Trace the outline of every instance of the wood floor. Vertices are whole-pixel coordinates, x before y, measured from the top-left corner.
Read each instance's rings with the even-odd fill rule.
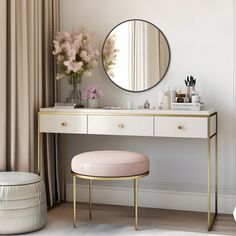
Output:
[[[161,209],[139,208],[139,230],[148,228],[152,229],[171,230],[179,231],[194,232],[207,233],[206,213],[192,212],[185,211],[167,210]],[[93,204],[93,222],[97,224],[113,224],[125,226],[133,226],[133,207],[118,206],[97,204]],[[236,223],[234,220],[232,215],[219,214],[216,220],[211,232],[208,234],[213,234],[236,235]],[[49,212],[49,218],[61,218],[65,217],[72,221],[72,203],[68,202],[61,205],[54,209]],[[83,203],[84,204],[78,204],[77,209],[78,216],[77,221],[78,227],[81,222],[89,222],[88,209],[88,205]],[[60,212],[64,212],[62,216]]]

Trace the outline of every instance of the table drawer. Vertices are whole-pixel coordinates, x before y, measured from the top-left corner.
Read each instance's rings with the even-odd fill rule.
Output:
[[[40,117],[40,132],[59,133],[72,133],[83,134],[87,133],[87,116],[85,115],[52,115],[47,115],[41,114]]]
[[[103,116],[89,115],[88,118],[88,133],[91,134],[95,134],[116,135],[123,135],[144,136],[154,136],[153,117],[137,116]]]
[[[207,118],[203,117],[204,118],[198,117],[168,117],[162,116],[164,117],[155,117],[155,136],[162,137],[172,137],[193,138],[208,138]]]

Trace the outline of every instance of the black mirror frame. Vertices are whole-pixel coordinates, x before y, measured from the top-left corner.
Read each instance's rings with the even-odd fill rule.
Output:
[[[146,20],[140,19],[129,19],[122,22],[121,22],[111,29],[105,38],[103,44],[101,52],[101,55],[102,65],[105,72],[110,81],[116,86],[125,91],[134,93],[138,93],[147,91],[153,88],[159,84],[163,79],[166,75],[169,69],[171,60],[171,52],[169,43],[165,35],[157,26],[150,22]],[[135,91],[129,90],[122,87],[116,84],[110,77],[107,72],[105,68],[103,57],[103,52],[105,44],[107,39],[110,35],[112,31],[120,25],[124,23],[128,22],[131,21],[142,21],[150,24],[159,30],[163,36],[166,41],[169,52],[169,61],[165,72],[159,81],[155,84],[149,88],[143,90]]]

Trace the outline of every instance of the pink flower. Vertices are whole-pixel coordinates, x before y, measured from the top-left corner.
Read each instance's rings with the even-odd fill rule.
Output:
[[[82,42],[83,37],[82,33],[78,32],[80,33],[74,35],[74,38],[76,42]]]
[[[113,67],[116,63],[116,54],[119,50],[115,48],[115,34],[112,35],[107,38],[107,39],[103,49],[103,63],[106,70],[109,76],[112,77],[114,76],[113,69]]]
[[[84,91],[83,92],[82,98],[85,100],[92,99],[96,99],[104,95],[102,90],[96,85],[88,85]]]
[[[64,64],[68,69],[70,71],[74,71],[72,72],[77,73],[82,67],[83,66],[83,62],[66,61],[65,60]]]
[[[80,71],[83,65],[83,62],[74,62],[72,66],[72,71],[76,73]]]
[[[95,56],[99,56],[100,54],[98,50],[95,50],[94,54]]]
[[[57,64],[59,65],[60,72],[56,78],[62,78],[61,76],[67,77],[69,76],[73,76],[77,77],[85,74],[89,76],[91,75],[91,69],[98,64],[97,63],[99,53],[97,49],[93,49],[91,44],[93,36],[89,33],[83,29],[81,30],[73,31],[72,33],[68,32],[57,32],[54,38],[53,43],[54,49],[53,53],[56,57]]]
[[[57,32],[54,38],[56,41],[62,42],[64,39],[63,33],[59,32]]]
[[[59,80],[63,78],[63,75],[61,74],[57,74],[56,76],[56,80]]]
[[[66,42],[71,42],[72,38],[70,33],[68,32],[64,32],[64,38]]]
[[[89,56],[88,53],[84,50],[82,50],[80,54],[80,56],[84,61],[89,62],[91,58],[90,54]]]
[[[60,55],[58,55],[56,59],[57,59],[57,63],[60,64],[63,62],[64,58],[64,56]]]
[[[60,53],[61,53],[62,49],[60,45],[60,42],[56,40],[53,40],[54,48],[53,54],[56,55]]]

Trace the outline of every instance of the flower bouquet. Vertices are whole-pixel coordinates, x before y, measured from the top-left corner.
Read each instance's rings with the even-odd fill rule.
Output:
[[[110,77],[114,77],[113,68],[113,67],[116,63],[117,52],[119,52],[119,51],[115,46],[116,41],[115,40],[115,34],[113,34],[108,37],[104,45],[103,52],[103,63],[105,70]]]
[[[99,99],[102,95],[103,97],[103,91],[96,85],[88,85],[83,92],[83,99],[86,100],[87,100],[88,104],[89,107],[94,108],[98,107],[98,97]]]
[[[56,57],[56,61],[58,66],[59,73],[57,73],[56,78],[58,80],[65,78],[69,78],[69,82],[73,85],[73,90],[67,101],[70,102],[76,103],[77,105],[81,105],[81,94],[78,90],[78,84],[80,84],[83,75],[91,76],[91,69],[97,65],[99,53],[97,49],[93,49],[91,45],[93,36],[89,33],[88,33],[83,30],[78,30],[71,33],[67,32],[58,32],[55,36],[53,42],[54,49],[53,53]]]

